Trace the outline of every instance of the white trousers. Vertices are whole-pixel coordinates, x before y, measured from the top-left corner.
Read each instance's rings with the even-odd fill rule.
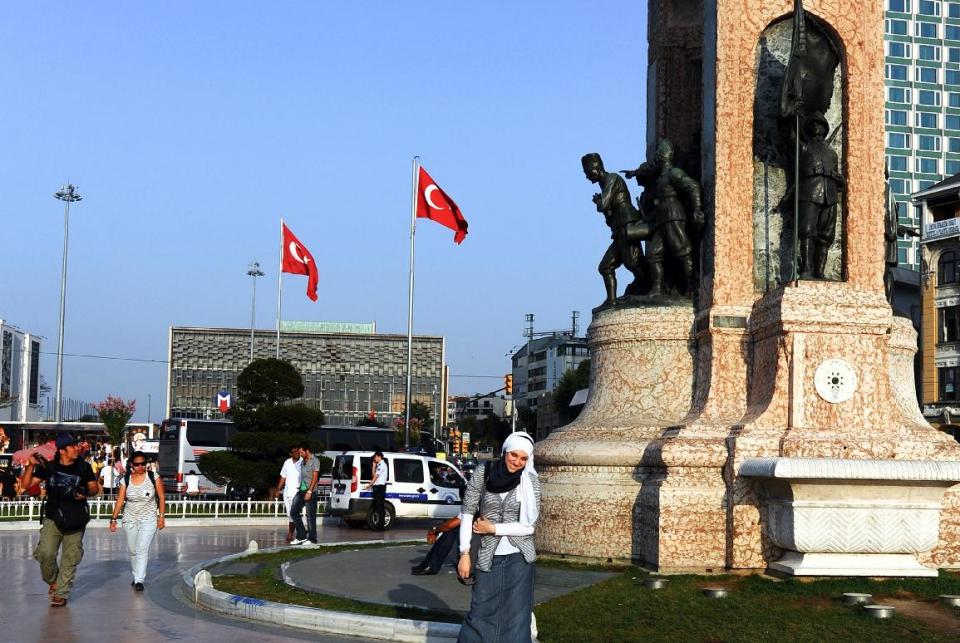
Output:
[[[157,530],[157,522],[155,520],[150,522],[133,522],[123,521],[123,527],[126,535],[134,582],[143,582],[147,568],[149,548]]]

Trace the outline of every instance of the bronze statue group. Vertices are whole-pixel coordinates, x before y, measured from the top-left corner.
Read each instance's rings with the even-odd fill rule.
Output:
[[[601,261],[598,269],[604,281],[606,298],[600,309],[608,308],[625,301],[645,301],[641,298],[691,295],[695,286],[695,260],[705,221],[700,185],[682,169],[674,164],[674,149],[670,141],[662,139],[657,146],[654,159],[624,173],[626,178],[633,178],[645,189],[634,207],[625,180],[618,173],[606,172],[600,154],[592,153],[582,156],[582,165],[587,180],[600,185],[601,191],[593,196],[598,212],[602,212],[611,231],[612,241]],[[633,276],[633,280],[627,287],[623,298],[617,299],[616,269],[625,266]]]

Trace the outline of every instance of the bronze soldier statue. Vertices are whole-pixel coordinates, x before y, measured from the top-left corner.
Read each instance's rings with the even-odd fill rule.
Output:
[[[610,307],[616,303],[617,294],[616,269],[623,265],[633,274],[634,280],[626,289],[625,295],[639,295],[648,279],[640,240],[646,237],[647,227],[642,223],[640,213],[632,205],[630,195],[624,179],[617,174],[606,172],[599,154],[589,153],[581,158],[584,174],[589,181],[600,185],[602,191],[592,196],[598,212],[603,213],[607,224],[610,228],[612,241],[598,266],[606,291],[606,299],[601,307]]]
[[[692,223],[697,228],[702,228],[704,221],[700,185],[681,169],[673,165],[674,151],[671,142],[663,138],[657,146],[656,157],[654,163],[646,162],[636,169],[624,172],[627,178],[636,178],[639,185],[652,186],[654,193],[653,205],[652,238],[649,242],[647,259],[650,273],[651,286],[648,295],[663,295],[664,267],[664,255],[666,248],[679,261],[684,278],[686,293],[690,294],[694,290],[693,271],[693,245],[687,231],[687,215],[681,198],[685,198],[692,208]]]
[[[829,249],[834,240],[836,230],[838,195],[845,186],[845,180],[840,172],[837,154],[832,150],[826,141],[829,126],[821,112],[813,112],[803,126],[808,140],[801,138],[799,162],[798,223],[798,237],[799,277],[805,279],[814,278],[823,279]]]

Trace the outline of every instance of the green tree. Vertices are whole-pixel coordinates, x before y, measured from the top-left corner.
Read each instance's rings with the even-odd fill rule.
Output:
[[[571,422],[578,416],[582,407],[572,408],[569,405],[577,391],[589,387],[590,360],[584,360],[574,369],[568,369],[563,375],[558,385],[554,391],[553,405],[554,409],[565,422]]]
[[[423,402],[419,401],[416,401],[411,404],[410,411],[411,419],[416,418],[420,420],[420,427],[424,428],[428,431],[432,429],[432,415],[430,406]]]
[[[304,388],[301,375],[291,363],[274,358],[253,360],[239,375],[237,381],[238,393],[236,402],[230,413],[230,417],[240,431],[274,431],[304,433],[324,424],[323,412],[300,403],[291,404],[290,401],[303,396]]]
[[[500,447],[505,439],[511,432],[511,422],[493,415],[487,415],[481,420],[480,425],[481,439],[479,440],[471,436],[471,448],[474,443],[479,442],[484,446],[492,446],[496,449]]]
[[[229,415],[239,430],[234,437],[231,450],[205,454],[198,459],[198,466],[204,475],[215,481],[229,481],[240,487],[252,487],[261,492],[269,490],[276,482],[278,472],[291,447],[303,440],[303,434],[323,425],[324,417],[322,411],[291,401],[303,395],[304,388],[301,376],[291,364],[282,360],[270,358],[252,361],[239,375],[237,400]],[[321,458],[321,473],[329,472],[330,460]],[[316,442],[313,446],[316,454],[323,450],[323,445]]]
[[[232,482],[234,486],[244,488],[251,487],[264,494],[276,484],[281,464],[289,455],[290,448],[301,444],[305,440],[302,435],[286,432],[239,432],[235,434],[230,451],[216,451],[201,455],[198,460],[198,468],[205,476],[218,483]],[[326,448],[320,441],[306,439],[320,465],[320,475],[327,475],[331,470],[332,460],[319,454]]]
[[[422,423],[419,417],[411,415],[410,421],[409,440],[410,447],[416,447],[420,442]],[[396,443],[400,445],[404,444],[405,433],[404,426],[405,425],[404,418],[396,418],[394,427]]]
[[[524,430],[533,435],[535,434],[537,425],[537,411],[530,407],[518,407],[517,412],[517,421],[518,429]]]
[[[301,397],[305,391],[301,376],[294,366],[287,361],[274,358],[255,359],[246,367],[237,378],[238,396],[237,404],[244,407],[257,407],[264,404],[277,405],[289,400]]]

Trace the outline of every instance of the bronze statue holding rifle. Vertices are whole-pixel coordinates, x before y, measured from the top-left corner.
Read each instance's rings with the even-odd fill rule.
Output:
[[[781,118],[781,142],[787,154],[794,162],[791,174],[794,218],[794,279],[824,279],[829,250],[835,238],[840,193],[846,186],[837,155],[829,144],[836,132],[827,137],[831,127],[824,116],[832,103],[834,73],[840,61],[838,53],[830,40],[814,22],[809,29],[801,0],[795,0],[791,51],[781,88],[780,114]]]
[[[701,190],[699,184],[682,170],[674,165],[674,149],[669,140],[661,139],[657,147],[655,161],[646,162],[636,169],[624,172],[627,178],[635,178],[640,186],[645,186],[644,197],[653,189],[652,236],[648,244],[648,261],[651,280],[649,295],[656,296],[665,294],[664,264],[667,251],[678,264],[684,282],[677,290],[690,296],[694,288],[693,244],[688,229],[689,224],[698,236],[704,225]],[[686,205],[691,209],[688,221]]]

